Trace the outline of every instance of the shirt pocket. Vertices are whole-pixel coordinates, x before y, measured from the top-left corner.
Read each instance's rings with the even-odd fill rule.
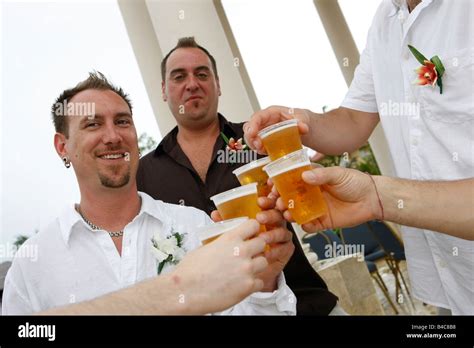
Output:
[[[439,56],[446,70],[442,76],[443,92],[441,95],[439,86],[432,87],[427,85],[423,86],[415,86],[420,89],[419,93],[421,106],[424,111],[424,116],[429,119],[445,123],[458,124],[474,120],[474,47],[470,47],[458,51],[447,57]]]

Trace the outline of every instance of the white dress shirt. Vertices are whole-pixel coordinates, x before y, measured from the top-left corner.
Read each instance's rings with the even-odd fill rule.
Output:
[[[367,112],[378,112],[388,142],[396,173],[399,177],[420,180],[450,180],[474,177],[474,1],[423,0],[410,14],[404,1],[386,0],[380,5],[368,34],[366,47],[363,52],[352,83],[341,106]],[[422,231],[403,226],[402,231],[409,273],[414,295],[422,301],[441,307],[451,309],[453,314],[474,314],[474,242],[426,230]],[[413,46],[429,59],[438,54],[446,70],[442,77],[443,91],[441,95],[438,86],[420,86],[413,83],[417,76],[415,69],[421,65],[409,51],[408,44]],[[400,208],[411,209],[407,205]]]
[[[183,246],[187,253],[201,245],[195,231],[196,227],[213,222],[205,213],[195,208],[169,204],[152,198],[146,194],[139,192],[142,202],[139,214],[124,228],[122,252],[120,256],[110,236],[104,231],[91,229],[72,206],[68,206],[65,210],[51,225],[26,241],[19,251],[6,277],[3,298],[2,314],[28,314],[55,307],[88,300],[132,285],[157,275],[157,262],[152,251],[152,237],[158,235],[165,238],[176,232],[184,234]],[[254,293],[235,306],[223,312],[223,314],[254,314],[287,315],[296,314],[296,297],[286,284],[283,274],[279,278],[278,289],[272,293]],[[163,268],[162,273],[170,271],[174,266],[170,264]],[[21,249],[29,248],[29,253],[21,253]],[[36,246],[37,254],[30,252]]]

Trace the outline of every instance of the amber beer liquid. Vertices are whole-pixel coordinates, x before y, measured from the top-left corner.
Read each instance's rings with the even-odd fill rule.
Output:
[[[306,150],[300,150],[283,157],[276,161],[272,162],[264,168],[271,178],[281,197],[286,204],[295,222],[301,225],[316,219],[327,213],[327,206],[319,187],[305,183],[301,176],[303,172],[312,169]]]
[[[247,217],[255,220],[257,213],[261,211],[261,210],[257,203],[257,183],[253,183],[232,189],[211,197],[215,205],[222,218],[226,220],[241,217]],[[266,231],[265,226],[260,224],[260,232]]]
[[[302,145],[296,119],[289,120],[278,123],[265,128],[258,133],[259,136],[262,140],[263,145],[269,157],[273,161],[295,151],[302,149]]]
[[[252,183],[257,183],[257,193],[259,197],[266,196],[271,192],[271,188],[267,185],[268,175],[263,169],[264,166],[270,163],[270,157],[265,157],[249,163],[233,171],[233,172],[237,177],[241,185],[244,185]]]
[[[197,233],[200,240],[203,245],[207,244],[213,241],[218,238],[223,234],[234,229],[249,219],[246,217],[242,217],[240,218],[226,220],[215,223],[198,228]]]

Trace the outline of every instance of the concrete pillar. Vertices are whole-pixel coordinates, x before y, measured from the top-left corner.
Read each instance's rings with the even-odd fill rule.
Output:
[[[354,76],[355,69],[359,62],[360,55],[357,48],[339,5],[338,1],[330,0],[313,0],[334,52],[338,63],[347,85],[349,86]],[[390,176],[394,176],[393,162],[389,150],[387,141],[380,123],[375,129],[369,139],[370,144],[382,174]]]
[[[255,111],[259,109],[259,105],[244,64],[220,1],[216,0],[185,1],[147,0],[118,0],[120,8],[154,112],[161,132],[163,136],[177,124],[166,103],[162,101],[160,65],[162,59],[176,44],[180,37],[189,36],[194,36],[197,42],[207,49],[216,59],[222,94],[219,103],[219,111],[229,119],[235,122],[247,120]]]

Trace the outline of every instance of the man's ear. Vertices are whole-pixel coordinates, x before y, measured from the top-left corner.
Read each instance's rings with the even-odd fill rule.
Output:
[[[218,94],[218,96],[221,96],[221,91],[219,79],[216,79],[217,88]]]
[[[67,139],[65,135],[61,133],[55,133],[54,138],[54,146],[58,155],[62,158],[68,155],[67,153],[66,144]]]
[[[166,88],[165,83],[163,80],[161,84],[162,90],[162,97],[164,102],[167,102]]]

